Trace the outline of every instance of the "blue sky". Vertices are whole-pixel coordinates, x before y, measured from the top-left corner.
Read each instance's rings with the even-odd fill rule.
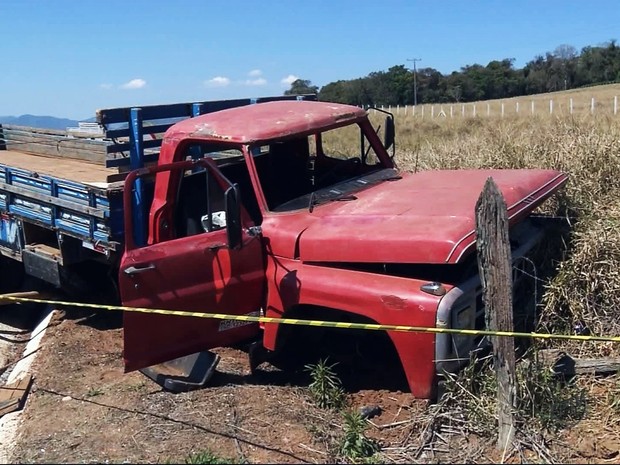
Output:
[[[305,79],[320,87],[333,81],[357,78],[398,65],[412,66],[411,58],[420,58],[417,67],[432,67],[445,74],[475,63],[485,65],[493,59],[514,58],[516,67],[523,67],[528,61],[565,43],[579,50],[584,46],[601,44],[620,37],[620,3],[616,0],[429,1],[407,0],[266,0],[258,1],[227,0],[121,0],[0,0],[0,116],[31,114],[83,119],[93,117],[97,108],[274,95],[281,95],[295,78]]]

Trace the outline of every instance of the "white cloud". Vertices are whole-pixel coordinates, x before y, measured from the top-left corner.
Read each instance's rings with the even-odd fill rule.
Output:
[[[291,74],[281,80],[281,84],[289,86],[295,81],[299,79],[299,77]]]
[[[126,83],[122,84],[120,87],[123,89],[138,89],[142,88],[146,85],[146,81],[142,79],[138,78],[130,80]]]
[[[100,83],[100,88],[105,89],[112,89],[113,87],[113,85],[108,83],[102,83],[101,85]]]
[[[262,86],[267,84],[267,80],[261,77],[262,78],[250,79],[245,81],[245,84],[249,86]]]
[[[257,77],[262,76],[262,71],[258,69],[254,69],[248,73],[248,76],[253,77]]]
[[[211,79],[204,81],[204,85],[207,87],[225,87],[229,85],[230,83],[230,79],[226,77],[218,76]]]

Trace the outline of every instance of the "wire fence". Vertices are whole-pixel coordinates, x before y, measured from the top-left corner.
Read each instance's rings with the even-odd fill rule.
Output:
[[[425,119],[439,119],[465,117],[493,117],[551,115],[563,116],[567,115],[604,114],[616,116],[620,112],[618,95],[606,97],[546,98],[527,98],[472,102],[467,103],[401,105],[363,105],[365,109],[379,108],[393,113],[397,116],[407,116]]]

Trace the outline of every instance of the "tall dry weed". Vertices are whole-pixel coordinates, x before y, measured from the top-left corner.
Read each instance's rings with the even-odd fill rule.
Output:
[[[396,161],[405,170],[480,168],[554,168],[568,173],[570,177],[565,189],[542,207],[545,213],[566,217],[570,222],[572,231],[562,256],[553,263],[557,273],[545,284],[540,323],[545,329],[556,332],[578,331],[604,335],[620,335],[620,117],[601,116],[597,117],[588,116],[579,118],[534,117],[526,118],[476,118],[417,122],[413,119],[397,118],[398,143]],[[620,347],[597,344],[567,344],[573,351],[620,354]]]

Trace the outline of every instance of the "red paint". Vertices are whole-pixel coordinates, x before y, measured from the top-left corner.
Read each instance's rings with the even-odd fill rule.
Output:
[[[282,259],[271,256],[268,258],[267,279],[269,286],[266,316],[275,317],[285,316],[285,310],[299,304],[315,305],[328,308],[334,308],[360,315],[380,324],[407,325],[429,327],[435,327],[435,310],[440,298],[419,292],[419,286],[425,282],[417,280],[309,265],[295,260]],[[434,334],[410,333],[389,331],[388,333],[397,350],[412,392],[417,397],[428,398],[431,394],[434,376]],[[270,349],[276,349],[278,324],[264,324],[264,346]],[[404,308],[395,308],[382,300],[386,292],[399,296],[404,304]],[[429,310],[423,310],[420,306]]]
[[[413,263],[456,263],[475,245],[475,205],[487,178],[492,177],[504,195],[512,223],[541,203],[566,180],[566,176],[553,170],[456,170],[452,171],[428,171],[404,176],[402,180],[386,182],[357,194],[358,200],[354,202],[335,202],[316,209],[313,215],[306,215],[306,225],[300,239],[300,258],[305,261]],[[283,224],[276,229],[287,227]]]
[[[331,103],[307,101],[276,101],[228,109],[181,121],[170,128],[164,136],[168,140],[191,138],[245,144],[249,144],[313,132],[318,128],[322,130],[366,120],[366,111],[354,106]],[[161,153],[160,162],[165,164],[173,159],[162,158]]]

